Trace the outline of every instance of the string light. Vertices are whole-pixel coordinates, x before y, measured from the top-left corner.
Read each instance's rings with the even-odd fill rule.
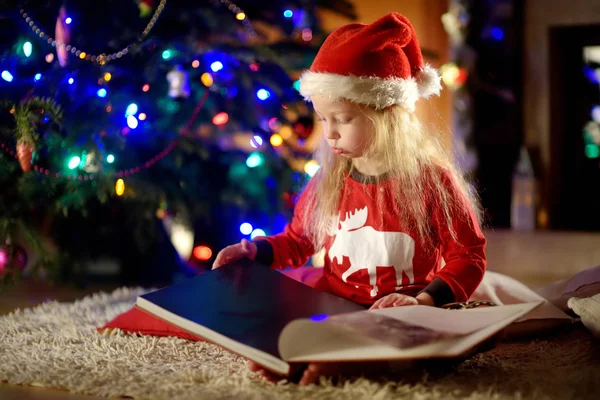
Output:
[[[195,258],[199,259],[197,260],[205,261],[209,260],[212,256],[212,251],[209,247],[205,246],[196,246],[193,250],[193,254]]]
[[[121,196],[124,194],[125,188],[125,183],[123,179],[120,178],[116,180],[115,187],[115,193],[118,195],[116,196]]]
[[[273,134],[270,138],[270,142],[273,147],[278,147],[282,145],[283,143],[283,138],[278,134]]]
[[[213,79],[211,74],[207,72],[206,72],[201,75],[201,81],[206,87],[210,87],[213,83]]]
[[[3,79],[8,82],[12,82],[13,78],[14,79],[12,74],[9,71],[5,70],[1,73],[2,80]]]
[[[212,120],[213,124],[214,124],[218,126],[226,124],[228,122],[229,118],[228,114],[225,112],[220,112],[214,116]]]
[[[253,28],[251,23],[247,17],[246,13],[234,3],[228,0],[220,0],[220,2],[228,8],[231,12],[235,14],[237,19],[241,21],[244,28],[249,36],[253,38],[257,36],[256,32]],[[244,18],[238,17],[243,14]]]
[[[119,51],[106,55],[108,54],[93,55],[87,52],[82,51],[73,46],[57,41],[42,30],[33,20],[24,9],[20,9],[20,13],[22,17],[36,35],[42,40],[53,47],[64,47],[67,52],[81,59],[102,65],[113,60],[120,58],[125,55],[136,46],[142,42],[150,32],[156,23],[168,0],[161,0],[148,24],[139,36],[137,41],[128,45]],[[64,22],[69,23],[70,18],[67,18]]]
[[[247,222],[245,222],[240,225],[240,232],[245,235],[249,235],[253,230],[253,228],[251,224]]]
[[[28,41],[23,44],[23,52],[26,57],[30,57],[32,53],[32,46],[31,42]]]

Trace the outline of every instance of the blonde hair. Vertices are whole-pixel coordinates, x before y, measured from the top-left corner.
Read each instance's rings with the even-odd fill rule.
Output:
[[[379,190],[376,199],[378,210],[391,209],[400,216],[403,225],[416,232],[424,245],[433,244],[428,238],[432,232],[431,219],[429,205],[441,211],[441,223],[445,224],[452,238],[456,240],[456,233],[453,227],[453,216],[460,218],[468,218],[468,211],[464,203],[465,199],[480,222],[481,216],[481,209],[477,198],[470,186],[457,170],[451,157],[440,142],[439,133],[425,129],[415,114],[395,105],[381,110],[360,106],[373,125],[374,131],[364,156],[367,160],[376,158],[392,181],[394,204],[384,204],[384,196]],[[339,214],[340,197],[344,184],[346,174],[352,170],[352,160],[333,153],[324,138],[315,154],[316,159],[321,167],[309,183],[313,189],[306,191],[306,204],[301,215],[307,235],[316,249],[322,248],[329,231],[332,218]],[[451,193],[452,188],[456,188],[459,193]],[[448,179],[452,180],[455,185],[449,185]]]

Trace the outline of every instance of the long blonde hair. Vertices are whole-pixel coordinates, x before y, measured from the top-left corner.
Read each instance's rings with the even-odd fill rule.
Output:
[[[399,215],[403,224],[418,234],[421,241],[424,245],[433,244],[428,239],[432,231],[429,204],[441,211],[442,223],[446,225],[452,238],[456,239],[456,233],[453,228],[452,217],[467,218],[467,211],[462,202],[464,198],[480,221],[481,208],[474,192],[455,166],[452,158],[444,148],[437,132],[426,130],[413,112],[409,112],[398,106],[393,106],[380,110],[365,106],[360,107],[373,124],[374,134],[367,148],[366,159],[375,159],[380,162],[391,178],[394,191],[395,204],[384,204],[384,195],[377,191],[377,205],[380,210],[391,209]],[[323,138],[315,154],[316,159],[321,167],[309,183],[313,189],[306,192],[304,212],[300,216],[303,220],[307,235],[316,249],[321,249],[327,236],[332,218],[339,214],[340,197],[344,184],[346,174],[352,169],[352,160],[333,153]],[[450,193],[450,187],[456,187],[460,193]],[[448,186],[448,178],[454,182],[454,186]]]

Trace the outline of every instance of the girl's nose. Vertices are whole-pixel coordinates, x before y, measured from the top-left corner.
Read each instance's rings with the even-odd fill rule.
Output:
[[[324,135],[326,139],[333,140],[339,139],[341,137],[340,136],[336,129],[332,129],[332,127],[325,125],[324,124],[323,129]]]

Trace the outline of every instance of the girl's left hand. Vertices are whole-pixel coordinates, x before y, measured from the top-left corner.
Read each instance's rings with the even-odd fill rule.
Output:
[[[381,309],[385,308],[401,306],[410,305],[416,305],[420,302],[414,297],[401,294],[397,293],[392,293],[379,299],[369,308],[372,309]]]

